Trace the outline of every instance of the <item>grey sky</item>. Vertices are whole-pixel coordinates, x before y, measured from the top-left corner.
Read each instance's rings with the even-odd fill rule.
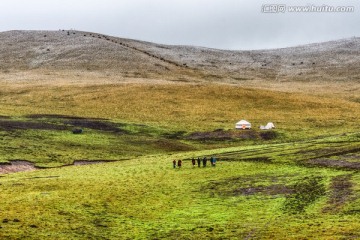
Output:
[[[226,49],[253,49],[285,47],[308,43],[332,40],[360,35],[360,0],[216,0],[76,0],[6,0],[0,2],[0,31],[15,30],[44,30],[73,29],[96,32],[110,35],[154,42],[159,43],[181,45],[192,45]],[[262,13],[261,9],[264,4],[285,4],[289,6],[306,6],[310,5],[319,6],[325,5],[332,6],[354,6],[356,10],[352,13],[291,13],[287,11],[283,13]]]

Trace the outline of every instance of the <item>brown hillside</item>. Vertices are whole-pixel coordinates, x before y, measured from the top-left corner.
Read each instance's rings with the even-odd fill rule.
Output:
[[[112,38],[98,34],[75,31],[9,31],[0,33],[0,68],[3,73],[10,73],[14,71],[27,71],[31,70],[35,72],[41,70],[67,72],[72,71],[84,73],[102,72],[105,73],[115,73],[123,77],[138,77],[147,78],[163,76],[170,76],[176,74],[182,74],[183,68],[156,57],[150,56],[144,52],[138,50],[127,44],[119,38]]]
[[[232,82],[240,82],[246,80],[270,80],[283,81],[287,80],[308,81],[318,80],[335,81],[360,81],[360,38],[355,38],[282,49],[245,51],[230,51],[187,46],[170,46],[113,37],[93,33],[63,30],[64,31],[12,31],[0,33],[0,67],[2,71],[43,69],[68,71],[72,70],[88,72],[98,71],[113,72],[125,77],[158,77],[167,78],[171,76],[182,77],[190,76],[215,80],[226,79]]]
[[[360,85],[360,38],[354,38],[281,49],[245,51],[231,51],[188,46],[171,46],[114,37],[93,33],[69,30],[59,31],[10,31],[0,33],[0,81],[5,82],[34,83],[91,83],[146,82],[154,83],[165,80],[185,82],[214,82],[235,84],[239,86],[261,88],[291,92],[300,92],[343,97],[359,103]]]

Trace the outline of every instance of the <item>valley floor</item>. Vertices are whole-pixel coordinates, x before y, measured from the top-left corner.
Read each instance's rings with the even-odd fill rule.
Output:
[[[228,148],[172,154],[157,154],[119,162],[63,168],[47,169],[3,176],[0,181],[2,203],[0,236],[4,238],[51,239],[87,239],[91,238],[114,239],[209,239],[348,239],[360,237],[359,212],[360,190],[359,185],[360,177],[359,173],[360,149],[360,133],[300,142]],[[192,167],[190,158],[215,156],[218,160],[216,167]],[[183,168],[172,169],[172,159],[183,159]],[[335,163],[324,165],[323,160]]]

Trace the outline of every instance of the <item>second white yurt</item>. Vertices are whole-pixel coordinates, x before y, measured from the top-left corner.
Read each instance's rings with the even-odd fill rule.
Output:
[[[266,126],[260,126],[260,129],[263,130],[269,130],[275,128],[275,125],[271,122],[269,122],[269,124],[268,122]]]

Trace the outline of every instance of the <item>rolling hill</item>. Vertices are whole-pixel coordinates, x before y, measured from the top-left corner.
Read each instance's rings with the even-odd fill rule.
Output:
[[[359,65],[360,61],[360,38],[355,38],[281,49],[245,51],[230,51],[188,46],[171,46],[114,37],[101,34],[69,30],[57,31],[12,31],[0,33],[0,58],[1,116],[23,116],[31,114],[55,114],[94,118],[109,118],[114,120],[164,126],[168,129],[179,131],[186,129],[207,131],[219,128],[229,129],[240,118],[248,118],[258,125],[270,120],[280,123],[286,131],[316,135],[327,131],[340,132],[345,128],[356,129],[360,97]]]
[[[149,78],[158,78],[174,80],[196,79],[203,81],[215,81],[237,83],[248,81],[264,80],[277,82],[290,81],[310,82],[323,80],[336,82],[343,81],[360,82],[360,38],[353,38],[280,49],[244,51],[230,51],[189,46],[170,46],[109,36],[101,34],[69,30],[61,30],[59,31],[10,31],[0,33],[0,67],[2,72],[32,70],[55,71],[91,73],[100,71],[122,77]]]

